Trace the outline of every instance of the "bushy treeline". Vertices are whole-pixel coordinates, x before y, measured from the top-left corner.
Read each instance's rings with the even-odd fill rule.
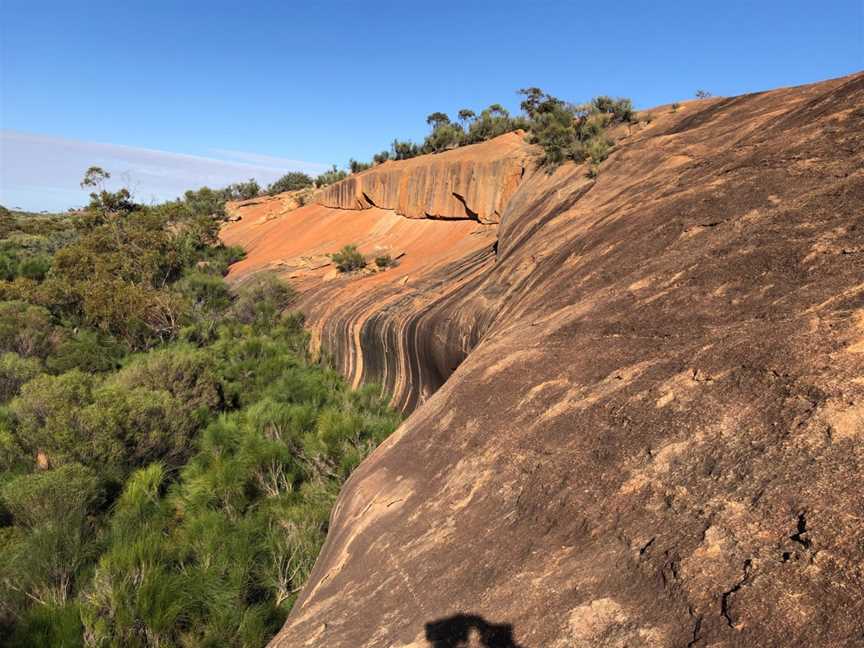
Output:
[[[290,287],[265,274],[232,291],[222,279],[229,263],[243,252],[220,245],[209,201],[183,200],[151,207],[136,205],[126,191],[113,193],[97,189],[87,210],[49,218],[0,212],[0,252],[20,265],[32,256],[47,258],[47,269],[39,278],[18,272],[0,281],[0,620],[0,644],[15,646],[262,646],[278,630],[310,570],[326,533],[330,509],[345,477],[399,422],[375,387],[352,392],[336,372],[310,358],[301,317],[286,313],[294,297]]]
[[[608,127],[620,123],[631,123],[638,120],[630,99],[615,99],[605,96],[597,97],[585,104],[570,104],[543,92],[538,88],[530,88],[520,91],[525,97],[521,105],[530,122],[529,141],[543,147],[542,165],[554,167],[568,160],[579,162],[589,160],[591,164],[589,173],[596,174],[597,166],[606,159],[614,143],[608,132]]]
[[[212,203],[213,213],[223,214],[224,202],[305,189],[321,188],[390,160],[403,160],[482,142],[516,130],[526,130],[529,134],[529,141],[540,145],[544,152],[539,161],[542,166],[554,167],[568,160],[592,162],[589,173],[596,174],[597,167],[606,157],[614,144],[606,129],[618,123],[636,123],[638,118],[629,99],[599,96],[586,103],[574,104],[557,98],[535,87],[518,90],[523,99],[520,105],[521,114],[514,116],[500,104],[495,103],[477,113],[467,108],[459,110],[455,119],[442,112],[433,112],[425,119],[431,130],[421,143],[395,138],[389,148],[374,155],[371,161],[365,162],[351,158],[345,170],[334,166],[314,178],[302,172],[290,172],[263,189],[255,180],[234,184],[222,190],[203,189],[198,192],[187,192],[185,200],[203,204]],[[0,277],[5,269],[0,259]]]
[[[569,159],[580,162],[590,159],[592,172],[596,174],[596,166],[606,158],[614,143],[606,129],[617,123],[633,123],[638,119],[629,99],[600,96],[585,104],[572,104],[545,93],[540,88],[530,87],[518,91],[524,98],[520,105],[521,114],[513,117],[501,104],[493,104],[478,114],[469,109],[458,110],[458,120],[454,121],[444,112],[434,112],[425,119],[432,130],[421,144],[395,139],[390,148],[375,155],[370,163],[359,162],[352,159],[348,166],[353,174],[389,160],[403,160],[426,154],[441,152],[462,146],[482,142],[512,131],[527,130],[530,142],[540,145],[544,152],[540,160],[540,165],[554,167]]]
[[[458,121],[452,121],[448,115],[442,112],[434,112],[427,117],[426,121],[432,130],[421,144],[406,140],[394,139],[389,149],[374,155],[371,163],[363,163],[352,159],[349,163],[350,172],[355,173],[390,160],[404,160],[422,155],[440,152],[461,146],[481,142],[515,130],[530,128],[530,124],[524,116],[513,116],[501,105],[496,103],[483,110],[478,114],[468,109],[461,109],[458,114]]]

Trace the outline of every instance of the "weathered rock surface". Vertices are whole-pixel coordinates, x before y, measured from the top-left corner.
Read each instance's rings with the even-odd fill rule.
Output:
[[[423,248],[444,234],[420,233],[407,283],[388,274],[305,283],[303,304],[323,344],[353,380],[382,380],[412,416],[349,479],[334,511],[327,543],[275,646],[422,647],[472,632],[520,647],[864,646],[864,153],[864,74],[808,86],[686,104],[676,113],[658,108],[653,121],[622,140],[593,182],[574,164],[548,175],[530,167],[503,208],[500,226],[454,237],[455,245],[495,234],[498,239],[423,261]],[[288,228],[265,245],[304,247]],[[340,212],[347,219],[374,216],[372,209]],[[471,223],[402,220],[451,228]],[[256,249],[236,276],[254,269]]]
[[[344,209],[363,209],[375,206],[395,210],[398,214],[411,218],[462,219],[478,220],[483,223],[497,223],[506,204],[517,188],[523,176],[528,160],[522,132],[508,134],[490,141],[433,155],[427,155],[407,160],[386,162],[324,189],[316,197],[316,201],[326,206]]]

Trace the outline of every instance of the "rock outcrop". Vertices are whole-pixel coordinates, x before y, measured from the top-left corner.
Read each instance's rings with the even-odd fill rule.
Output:
[[[486,645],[542,648],[798,646],[852,646],[864,643],[864,260],[864,73],[811,86],[688,103],[676,112],[657,108],[652,121],[624,137],[592,181],[581,166],[565,165],[550,175],[527,164],[523,178],[500,208],[500,225],[410,220],[384,209],[339,210],[340,222],[323,206],[291,212],[329,220],[309,248],[332,248],[342,224],[367,219],[354,235],[372,238],[391,217],[431,228],[417,235],[412,272],[310,280],[302,285],[304,309],[322,344],[352,379],[382,381],[411,416],[349,479],[333,512],[331,530],[313,573],[274,646],[364,647],[454,645],[459,637],[486,637]],[[260,249],[307,245],[274,228],[234,273],[238,279],[255,268]],[[426,261],[422,249],[445,236],[443,228],[468,227]],[[355,189],[333,188],[334,195],[357,195]],[[400,174],[386,182],[411,183]]]
[[[361,209],[376,207],[394,210],[397,214],[410,218],[459,219],[472,219],[484,223],[498,223],[505,206],[519,185],[528,164],[523,132],[519,131],[479,144],[432,155],[426,155],[408,160],[386,162],[324,189],[315,199],[326,206],[344,209]]]

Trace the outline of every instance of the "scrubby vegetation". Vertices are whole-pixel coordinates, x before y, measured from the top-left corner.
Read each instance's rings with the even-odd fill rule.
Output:
[[[346,171],[338,169],[334,164],[331,169],[317,176],[315,180],[315,185],[318,187],[323,187],[345,179],[349,175]]]
[[[638,118],[629,99],[600,96],[585,104],[571,104],[545,93],[540,88],[532,87],[517,91],[524,98],[520,105],[522,114],[514,117],[500,104],[492,104],[478,114],[469,109],[458,110],[458,121],[454,122],[445,112],[432,112],[425,120],[432,130],[421,144],[395,139],[390,148],[375,155],[371,163],[362,163],[352,159],[348,165],[352,174],[390,160],[403,160],[425,154],[437,153],[466,145],[482,142],[512,131],[523,130],[529,132],[529,139],[543,148],[540,164],[552,168],[568,160],[580,162],[590,159],[589,176],[596,177],[599,165],[608,155],[614,143],[608,133],[608,128],[617,124],[638,122]]]
[[[399,421],[374,387],[351,391],[336,372],[310,358],[302,318],[288,312],[294,296],[290,288],[272,276],[261,276],[232,291],[221,278],[242,250],[221,246],[217,239],[219,190],[190,192],[181,200],[151,207],[135,204],[127,191],[106,192],[99,172],[89,175],[93,192],[88,209],[64,215],[36,216],[0,210],[0,256],[5,270],[0,286],[0,643],[16,646],[262,646],[279,629],[310,569],[326,534],[330,508],[344,479],[369,451],[392,431]]]
[[[352,272],[364,268],[367,264],[366,258],[359,252],[356,245],[346,245],[338,252],[329,255],[336,267],[341,272]]]
[[[294,191],[313,186],[313,179],[307,174],[300,172],[291,172],[286,174],[268,186],[267,191],[268,196],[288,191]]]
[[[376,257],[375,260],[375,264],[378,268],[383,269],[396,266],[397,264],[395,260],[388,254],[384,254]]]
[[[613,146],[613,142],[607,131],[608,127],[617,123],[630,123],[636,119],[630,99],[614,99],[605,96],[597,97],[587,104],[573,105],[545,93],[538,88],[529,88],[519,91],[525,98],[521,105],[531,124],[529,140],[541,146],[544,152],[540,162],[545,165],[554,167],[568,160],[579,162],[590,161],[589,175],[596,177],[598,165],[605,160]]]

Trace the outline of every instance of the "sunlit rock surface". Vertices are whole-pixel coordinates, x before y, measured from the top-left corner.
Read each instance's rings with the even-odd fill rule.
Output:
[[[423,647],[464,634],[492,636],[520,647],[855,646],[864,640],[864,146],[864,74],[802,87],[654,109],[652,121],[624,133],[594,182],[582,166],[566,165],[549,175],[527,163],[513,194],[494,209],[467,196],[505,194],[502,186],[463,191],[475,214],[500,212],[500,226],[468,221],[413,220],[421,211],[399,214],[398,185],[411,184],[410,171],[379,171],[373,209],[356,198],[358,178],[330,191],[340,209],[308,206],[255,226],[251,217],[228,226],[224,238],[249,245],[250,257],[232,270],[233,279],[279,262],[303,293],[301,302],[319,342],[353,380],[383,382],[411,417],[349,479],[334,511],[327,543],[275,646]],[[302,258],[334,251],[347,242],[404,253],[399,267],[381,273],[333,277],[328,267],[296,269]],[[444,196],[409,200],[425,209]],[[516,141],[519,157],[531,149]]]

